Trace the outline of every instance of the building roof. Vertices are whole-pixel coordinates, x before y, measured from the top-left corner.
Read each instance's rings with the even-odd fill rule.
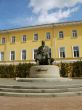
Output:
[[[82,20],[80,21],[76,21],[66,22],[54,23],[46,24],[36,25],[24,27],[16,28],[11,29],[1,30],[0,33],[5,33],[15,31],[27,30],[32,29],[43,28],[48,27],[46,28],[51,27],[63,26],[64,24],[64,26],[67,25],[77,25],[82,24]]]

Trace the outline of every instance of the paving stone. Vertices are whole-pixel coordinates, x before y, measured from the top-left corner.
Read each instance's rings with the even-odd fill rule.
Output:
[[[49,98],[51,97],[47,98],[43,98],[39,97],[41,98],[37,97],[39,98],[25,97],[8,97],[0,96],[0,110],[82,110],[82,96],[78,96],[66,97],[61,97]]]

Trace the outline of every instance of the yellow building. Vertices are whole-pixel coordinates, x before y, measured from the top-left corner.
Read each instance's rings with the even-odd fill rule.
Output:
[[[61,61],[68,61],[66,62],[80,60],[82,59],[82,21],[78,21],[76,22],[70,22],[58,23],[48,24],[32,26],[21,28],[5,30],[0,31],[0,64],[8,64],[12,63],[13,64],[25,62],[34,62],[34,58],[36,51],[37,48],[41,45],[41,41],[44,40],[46,45],[49,46],[50,50],[51,54],[50,52],[52,58],[56,58],[55,59],[56,62]]]

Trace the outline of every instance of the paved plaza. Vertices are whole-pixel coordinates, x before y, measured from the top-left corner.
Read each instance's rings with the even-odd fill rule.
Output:
[[[61,97],[49,98],[41,98],[37,97],[39,98],[25,97],[10,97],[0,96],[0,110],[82,110],[82,96],[65,97]]]

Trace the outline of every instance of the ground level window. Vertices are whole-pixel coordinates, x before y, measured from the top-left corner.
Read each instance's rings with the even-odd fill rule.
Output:
[[[49,55],[51,59],[51,48],[49,48]]]
[[[37,54],[37,49],[34,49],[33,55],[33,59],[35,59]]]
[[[26,60],[26,50],[22,50],[22,60]]]
[[[11,51],[10,56],[10,60],[15,60],[15,51]]]
[[[4,61],[4,52],[0,52],[0,61]]]
[[[60,59],[61,58],[65,58],[65,47],[60,47],[59,52]]]
[[[79,57],[79,47],[78,46],[74,46],[73,49],[73,56],[75,57]]]

